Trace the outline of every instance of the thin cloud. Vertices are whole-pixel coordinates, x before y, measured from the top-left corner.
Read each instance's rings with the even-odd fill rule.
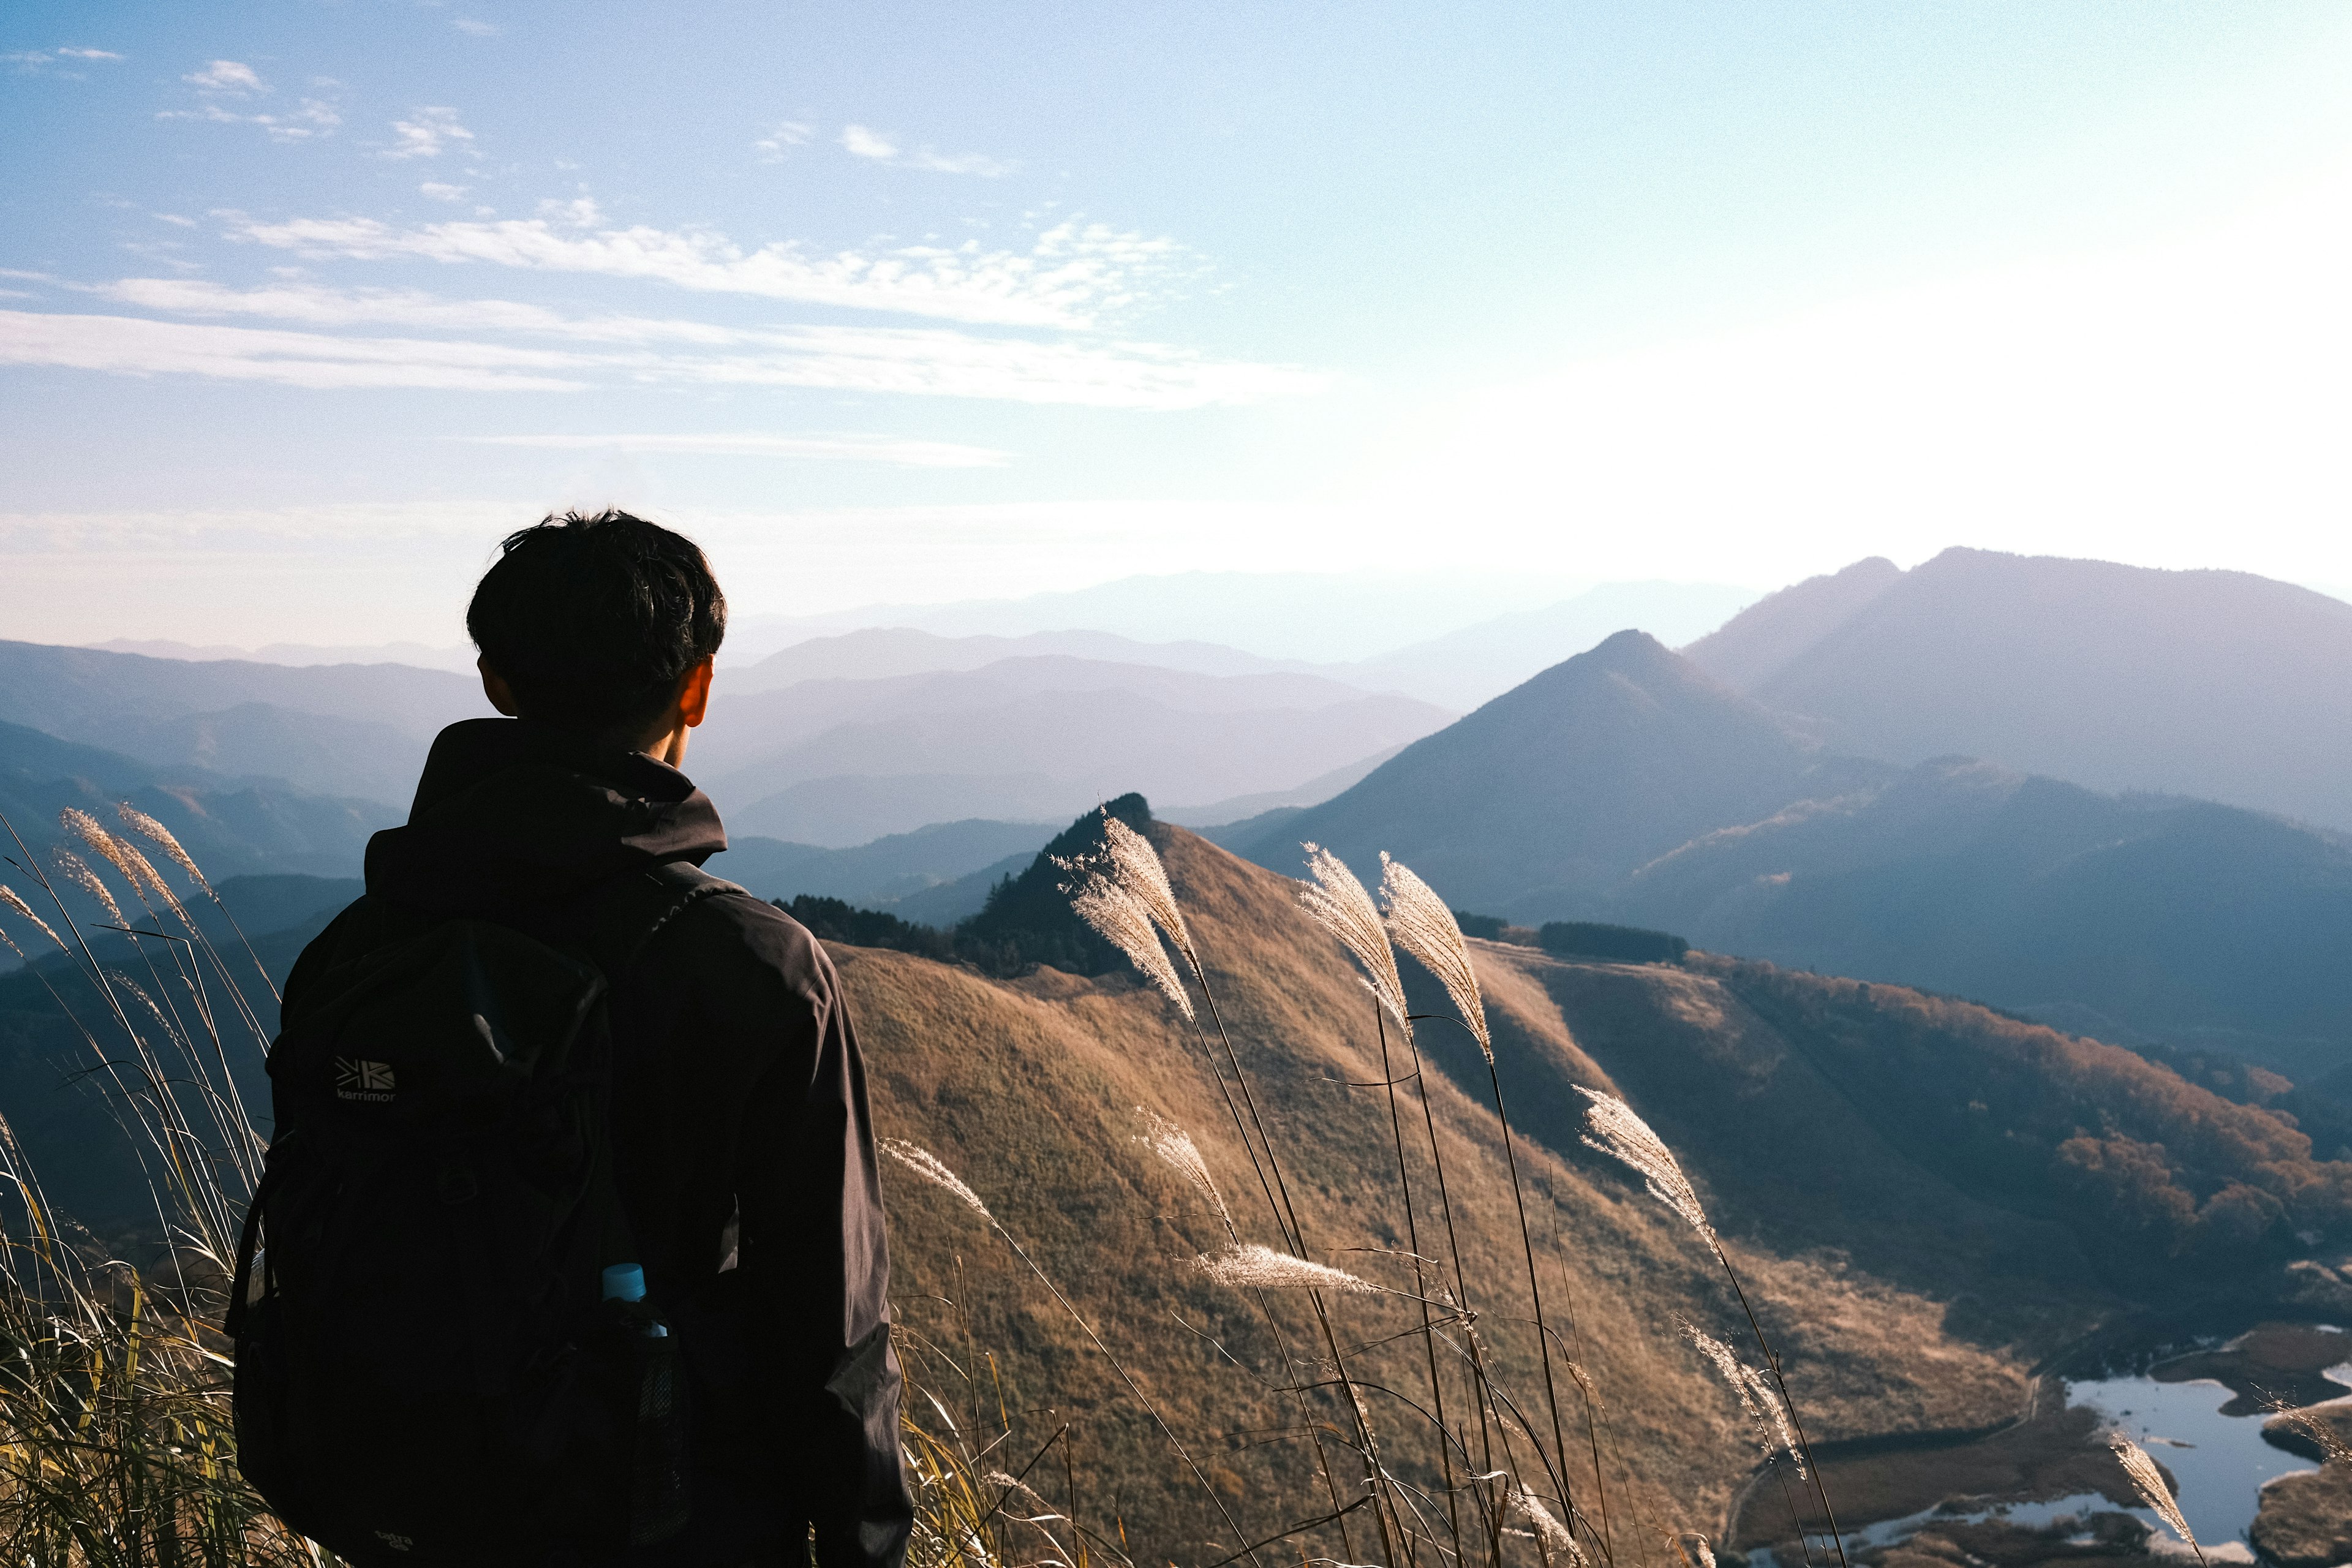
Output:
[[[105,50],[70,47],[60,47],[48,50],[28,50],[0,54],[0,62],[13,66],[18,74],[48,74],[70,79],[83,79],[82,74],[65,66],[65,61],[100,62],[118,62],[125,58],[121,55]]]
[[[470,17],[457,17],[452,19],[451,25],[454,29],[471,37],[498,37],[502,33],[502,29],[493,24]]]
[[[233,220],[228,237],[315,258],[414,258],[646,279],[696,291],[727,293],[930,317],[977,324],[1088,329],[1104,317],[1144,304],[1199,264],[1176,243],[1069,220],[1038,235],[1030,251],[982,250],[976,239],[957,247],[920,246],[813,257],[793,242],[779,242],[749,251],[713,231],[596,227],[602,216],[584,200],[554,216],[481,222],[454,221],[403,229],[371,218],[297,219],[282,223]]]
[[[459,200],[467,194],[469,187],[433,181],[420,183],[418,189],[421,194],[434,200],[454,202]]]
[[[982,337],[951,330],[808,327],[735,331],[698,323],[562,320],[533,307],[501,301],[449,302],[379,295],[342,303],[348,319],[409,319],[446,327],[497,319],[509,329],[565,336],[599,348],[534,348],[470,340],[358,337],[105,316],[0,312],[0,361],[136,374],[186,374],[324,388],[406,386],[527,391],[625,384],[793,387],[1151,410],[1247,403],[1319,391],[1327,378],[1297,368],[1218,361],[1163,345],[1047,343]],[[237,309],[199,281],[148,279],[113,291],[152,305],[173,296]],[[296,289],[260,291],[320,321],[340,307],[332,299]]]
[[[861,124],[845,125],[839,139],[840,145],[852,155],[898,167],[911,168],[931,172],[997,178],[1013,172],[1018,164],[977,154],[942,155],[928,146],[908,153],[889,137]]]
[[[473,142],[473,133],[460,123],[457,110],[444,106],[417,108],[409,119],[394,121],[393,128],[397,142],[378,155],[392,161],[437,157],[450,148]]]
[[[759,153],[762,163],[776,163],[784,161],[790,154],[792,149],[806,144],[814,135],[814,128],[806,122],[784,121],[779,123],[769,135],[755,142],[752,146]]]
[[[267,91],[266,86],[249,66],[234,60],[215,59],[202,70],[184,75],[182,80],[203,90],[244,95]]]
[[[198,103],[193,108],[158,111],[157,120],[258,125],[274,142],[297,143],[330,134],[342,122],[335,104],[316,97],[302,97],[297,109],[283,112],[247,111],[230,106],[272,90],[249,66],[235,60],[215,59],[202,70],[183,75],[182,80],[195,88]]]
[[[133,318],[0,311],[0,363],[99,371],[138,375],[186,374],[320,389],[362,387],[499,391],[571,391],[589,384],[548,373],[574,358],[559,353],[465,342],[332,338],[315,334],[157,321]]]
[[[578,435],[560,434],[453,437],[467,444],[567,450],[614,450],[637,453],[673,453],[876,462],[902,467],[964,468],[1006,467],[1012,456],[1001,450],[951,443],[851,435],[785,436],[753,433],[689,434]]]

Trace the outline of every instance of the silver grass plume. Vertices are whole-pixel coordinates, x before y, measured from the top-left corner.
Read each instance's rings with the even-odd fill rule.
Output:
[[[68,879],[95,900],[118,925],[130,924],[110,892],[89,866],[69,849],[59,847],[52,851],[52,861]]]
[[[158,846],[192,880],[194,885],[210,893],[210,884],[192,858],[168,828],[157,819],[124,802],[118,805],[117,813],[121,821],[133,831]]]
[[[1685,1532],[1675,1538],[1675,1544],[1688,1568],[1717,1568],[1717,1560],[1706,1537],[1697,1532]]]
[[[1760,1449],[1768,1459],[1777,1451],[1785,1451],[1800,1479],[1807,1478],[1807,1469],[1786,1408],[1765,1373],[1741,1362],[1731,1347],[1685,1321],[1681,1321],[1682,1331],[1714,1366],[1730,1387],[1757,1431]]]
[[[913,1172],[923,1180],[950,1193],[991,1224],[994,1224],[994,1217],[976,1194],[937,1157],[923,1148],[903,1139],[885,1138],[880,1142],[881,1151]]]
[[[982,1479],[987,1484],[1003,1489],[1009,1495],[1017,1494],[1027,1499],[1043,1511],[1034,1517],[1024,1519],[1024,1522],[1037,1522],[1047,1520],[1065,1520],[1066,1516],[1055,1510],[1054,1506],[1020,1479],[1000,1469],[986,1471]]]
[[[1391,939],[1439,979],[1454,1006],[1470,1029],[1490,1067],[1495,1060],[1490,1033],[1470,952],[1450,908],[1423,879],[1383,850],[1381,897],[1387,909],[1387,927]]]
[[[148,879],[154,879],[161,885],[152,869],[131,845],[112,834],[88,813],[68,806],[60,812],[60,824],[82,840],[86,846],[110,862],[129,884],[135,898],[146,903]]]
[[[1510,1494],[1508,1503],[1511,1511],[1527,1521],[1534,1534],[1548,1552],[1562,1554],[1571,1568],[1580,1568],[1585,1556],[1576,1542],[1572,1531],[1522,1485]]]
[[[1215,1282],[1236,1289],[1300,1289],[1328,1290],[1342,1294],[1377,1294],[1381,1288],[1345,1271],[1255,1244],[1235,1244],[1215,1257],[1198,1257],[1194,1265]]]
[[[2141,1447],[2119,1431],[2109,1436],[2109,1446],[2148,1507],[2156,1512],[2183,1542],[2202,1553],[2157,1463]]]
[[[1085,879],[1071,894],[1074,911],[1129,959],[1189,1019],[1193,1017],[1193,1006],[1160,938],[1148,907],[1123,886],[1097,868],[1087,867],[1080,873]],[[1080,863],[1072,861],[1064,868],[1076,869]]]
[[[2332,1422],[2306,1409],[2292,1405],[2284,1399],[2273,1396],[2265,1401],[2266,1406],[2280,1422],[2300,1433],[2320,1449],[2323,1464],[2341,1464],[2352,1462],[2352,1447]],[[0,895],[7,890],[0,887]]]
[[[1112,879],[1139,902],[1187,961],[1198,968],[1197,954],[1164,867],[1148,838],[1120,819],[1104,814],[1105,854]]]
[[[1229,1234],[1236,1229],[1228,1208],[1195,1142],[1181,1125],[1147,1109],[1138,1108],[1145,1121],[1146,1131],[1139,1141],[1201,1193],[1213,1205]]]
[[[1648,1192],[1689,1224],[1720,1258],[1720,1244],[1689,1180],[1668,1146],[1629,1106],[1615,1097],[1580,1086],[1575,1086],[1590,1103],[1582,1142],[1627,1164],[1644,1178]]]
[[[1410,1037],[1402,988],[1389,935],[1372,899],[1347,866],[1329,851],[1311,842],[1302,844],[1311,880],[1300,879],[1296,884],[1298,902],[1308,917],[1342,944],[1366,972],[1362,982]]]
[[[12,888],[0,884],[0,905],[4,905],[22,918],[29,921],[62,951],[67,951],[66,946],[57,934]]]

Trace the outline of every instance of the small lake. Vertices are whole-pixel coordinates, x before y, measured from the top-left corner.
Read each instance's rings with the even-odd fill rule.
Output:
[[[2335,1362],[2352,1343],[2339,1330],[2319,1325],[2272,1326],[2226,1342],[2218,1339],[2151,1365],[2143,1358],[2130,1371],[2109,1369],[2063,1383],[2065,1406],[2096,1412],[2096,1429],[2121,1432],[2144,1447],[2177,1479],[2179,1506],[2211,1561],[2253,1563],[2247,1539],[2265,1483],[2283,1476],[2316,1469],[2316,1464],[2265,1442],[2261,1433],[2268,1413],[2249,1392],[2271,1386],[2289,1391],[2295,1403],[2321,1401],[2352,1389],[2352,1363]],[[2077,1471],[2070,1495],[2004,1500],[1997,1494],[1964,1499],[1849,1531],[1848,1550],[1895,1545],[1933,1524],[1995,1521],[2033,1531],[2080,1521],[2068,1538],[2088,1544],[2092,1515],[2128,1513],[2152,1529],[2151,1550],[2193,1561],[2150,1509],[2126,1507],[2084,1486],[2101,1484]],[[1919,1455],[1911,1463],[1927,1462],[1916,1497],[1934,1496],[1935,1465]],[[1770,1550],[1751,1550],[1753,1568],[1776,1568]],[[2090,1431],[2078,1427],[2083,1444],[2096,1443]],[[2282,1367],[2272,1358],[2280,1356],[2300,1366]],[[2227,1405],[2248,1413],[2222,1414]]]
[[[2222,1415],[2220,1408],[2233,1399],[2232,1390],[2213,1380],[2166,1384],[2143,1375],[2068,1384],[2069,1403],[2099,1408],[2119,1431],[2137,1441],[2179,1481],[2178,1505],[2200,1542],[2211,1545],[2242,1540],[2257,1511],[2261,1486],[2279,1476],[2318,1468],[2317,1465],[2268,1444],[2261,1436],[2266,1411],[2246,1415]],[[2161,1531],[2162,1528],[2150,1510],[2134,1510]],[[2346,1378],[2330,1373],[2331,1382],[2348,1383]]]

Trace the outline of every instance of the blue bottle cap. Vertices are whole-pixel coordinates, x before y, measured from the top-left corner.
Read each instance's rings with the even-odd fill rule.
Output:
[[[602,1291],[604,1299],[635,1302],[645,1298],[646,1289],[642,1267],[635,1262],[607,1266],[602,1270]]]

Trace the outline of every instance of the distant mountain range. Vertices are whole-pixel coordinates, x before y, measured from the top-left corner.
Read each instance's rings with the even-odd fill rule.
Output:
[[[217,777],[275,780],[305,791],[405,804],[433,737],[449,721],[490,713],[478,679],[398,664],[293,666],[231,660],[194,661],[0,640],[0,721],[166,767],[196,766]]]
[[[957,816],[1058,820],[1140,784],[1170,801],[1208,803],[1302,783],[1427,733],[1452,717],[1444,709],[1394,694],[1374,694],[1320,677],[1283,672],[1223,676],[1057,656],[1004,658],[983,668],[859,680],[814,679],[751,695],[717,694],[689,757],[693,772],[739,832],[843,847]]]
[[[2352,845],[2335,835],[2241,808],[2174,798],[2120,797],[1955,758],[1911,768],[1839,753],[1799,724],[1727,689],[1643,634],[1623,633],[1414,744],[1328,803],[1220,836],[1261,864],[1294,869],[1301,839],[1327,844],[1355,862],[1391,850],[1461,906],[1528,924],[1557,919],[1604,920],[1671,929],[1702,946],[1842,974],[1953,991],[2105,1037],[2221,1050],[2307,1080],[2352,1058]]]
[[[68,838],[59,828],[59,813],[69,807],[89,812],[110,830],[121,829],[116,806],[125,801],[163,823],[214,880],[292,873],[305,878],[347,876],[357,871],[367,837],[404,815],[375,801],[319,795],[273,782],[229,779],[187,764],[158,765],[17,725],[0,723],[0,810],[37,858]],[[0,867],[0,879],[38,903],[36,888],[21,870]],[[68,897],[77,918],[93,921],[100,913],[90,900],[68,888]],[[0,835],[0,852],[16,858],[16,843]],[[0,952],[0,968],[14,965],[14,956]]]
[[[1693,661],[1729,687],[1803,721],[1832,748],[1907,765],[1956,752],[2107,790],[2152,790],[2196,795],[2352,830],[2352,603],[2242,572],[2158,571],[2103,563],[1951,549],[1906,574],[1877,559],[1775,593],[1685,650]]]

